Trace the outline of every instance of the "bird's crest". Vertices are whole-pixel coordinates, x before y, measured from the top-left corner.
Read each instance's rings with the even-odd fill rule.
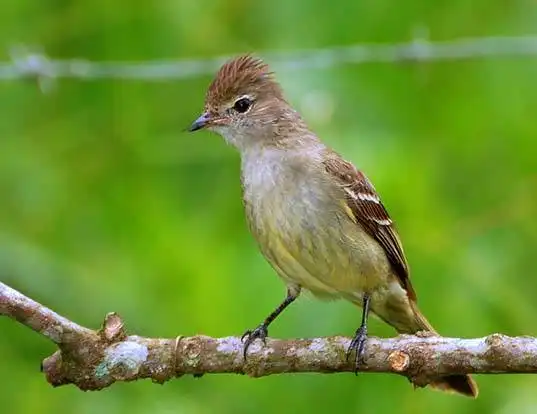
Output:
[[[260,59],[248,54],[239,56],[228,61],[220,68],[208,89],[206,97],[206,102],[208,106],[213,106],[232,99],[241,94],[262,91],[271,92],[280,97],[283,95],[280,87],[274,79],[273,74],[270,70],[268,65]]]

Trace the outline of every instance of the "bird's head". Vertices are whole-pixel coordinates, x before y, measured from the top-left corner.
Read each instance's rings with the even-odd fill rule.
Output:
[[[278,140],[281,135],[290,132],[288,129],[299,121],[300,117],[289,105],[284,99],[282,89],[275,79],[267,64],[261,60],[248,55],[243,55],[229,61],[220,68],[209,87],[206,95],[204,111],[198,119],[194,121],[189,130],[194,131],[205,128],[221,135],[230,143],[241,150],[260,143],[267,144]]]

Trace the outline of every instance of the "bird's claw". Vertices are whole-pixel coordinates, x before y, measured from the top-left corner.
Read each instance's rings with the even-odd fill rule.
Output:
[[[357,374],[361,365],[364,364],[364,355],[365,345],[367,338],[367,326],[361,326],[356,332],[354,337],[351,342],[347,351],[346,357],[348,361],[353,351],[355,351],[355,374]]]
[[[241,336],[241,341],[244,342],[243,355],[244,359],[246,359],[248,349],[251,344],[257,339],[261,339],[265,347],[266,345],[266,338],[268,335],[268,330],[265,324],[261,324],[253,330],[248,330]]]

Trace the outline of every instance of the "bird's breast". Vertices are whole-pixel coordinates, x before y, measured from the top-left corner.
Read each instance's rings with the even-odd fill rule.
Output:
[[[375,290],[379,285],[385,284],[390,272],[389,263],[383,250],[350,215],[343,189],[332,181],[320,163],[316,165],[314,159],[307,162],[272,157],[252,159],[243,163],[242,177],[245,209],[251,232],[257,240],[262,252],[281,277],[287,281],[301,286],[322,297],[343,297],[360,299],[363,292]]]
[[[243,194],[247,215],[257,232],[276,233],[287,238],[294,238],[304,233],[311,233],[319,226],[335,218],[331,215],[323,214],[328,210],[333,210],[334,197],[323,171],[318,171],[311,165],[306,165],[290,160],[269,160],[243,164]]]
[[[341,296],[347,293],[358,294],[369,289],[371,285],[381,282],[377,277],[379,273],[384,274],[388,266],[385,254],[380,247],[349,215],[345,208],[345,197],[342,189],[330,180],[322,167],[302,163],[295,165],[291,162],[270,162],[253,160],[251,165],[243,163],[243,180],[244,203],[250,229],[266,258],[286,281],[297,284],[320,296]]]
[[[265,164],[259,167],[252,173],[243,174],[244,205],[250,229],[257,241],[262,252],[278,273],[286,282],[300,285],[320,296],[330,296],[335,294],[335,290],[313,274],[325,275],[331,272],[327,261],[322,259],[326,254],[326,243],[329,239],[320,234],[331,228],[336,217],[328,213],[332,201],[325,196],[326,189],[322,189],[323,182],[321,178],[289,166]]]

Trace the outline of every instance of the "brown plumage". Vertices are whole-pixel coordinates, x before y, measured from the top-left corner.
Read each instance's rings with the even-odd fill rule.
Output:
[[[218,72],[207,93],[204,113],[192,124],[191,131],[207,128],[220,134],[240,151],[244,204],[249,227],[265,257],[287,285],[287,297],[256,329],[246,332],[244,353],[255,339],[264,339],[268,334],[268,325],[306,289],[319,298],[344,299],[362,307],[362,322],[348,350],[355,352],[357,368],[361,365],[367,334],[367,318],[370,311],[402,333],[413,334],[419,331],[436,332],[418,308],[415,293],[410,280],[409,268],[399,236],[387,211],[373,186],[364,174],[319,140],[295,110],[285,101],[281,88],[264,62],[246,54],[229,61]],[[469,375],[450,375],[433,380],[430,385],[436,388],[475,397],[479,390]]]
[[[273,74],[269,69],[268,65],[261,60],[250,55],[243,55],[226,63],[221,67],[207,90],[206,99],[207,104],[212,107],[234,99],[248,91],[262,92],[270,89],[273,94],[283,97],[281,89],[278,83],[274,81]]]
[[[388,213],[377,194],[373,186],[364,174],[355,168],[352,164],[341,159],[339,155],[335,153],[333,157],[328,157],[324,163],[329,173],[338,178],[343,186],[348,189],[347,194],[347,202],[352,211],[355,218],[370,235],[377,240],[384,249],[397,277],[398,277],[402,287],[406,290],[409,299],[416,301],[416,295],[410,281],[408,265],[398,236]]]

